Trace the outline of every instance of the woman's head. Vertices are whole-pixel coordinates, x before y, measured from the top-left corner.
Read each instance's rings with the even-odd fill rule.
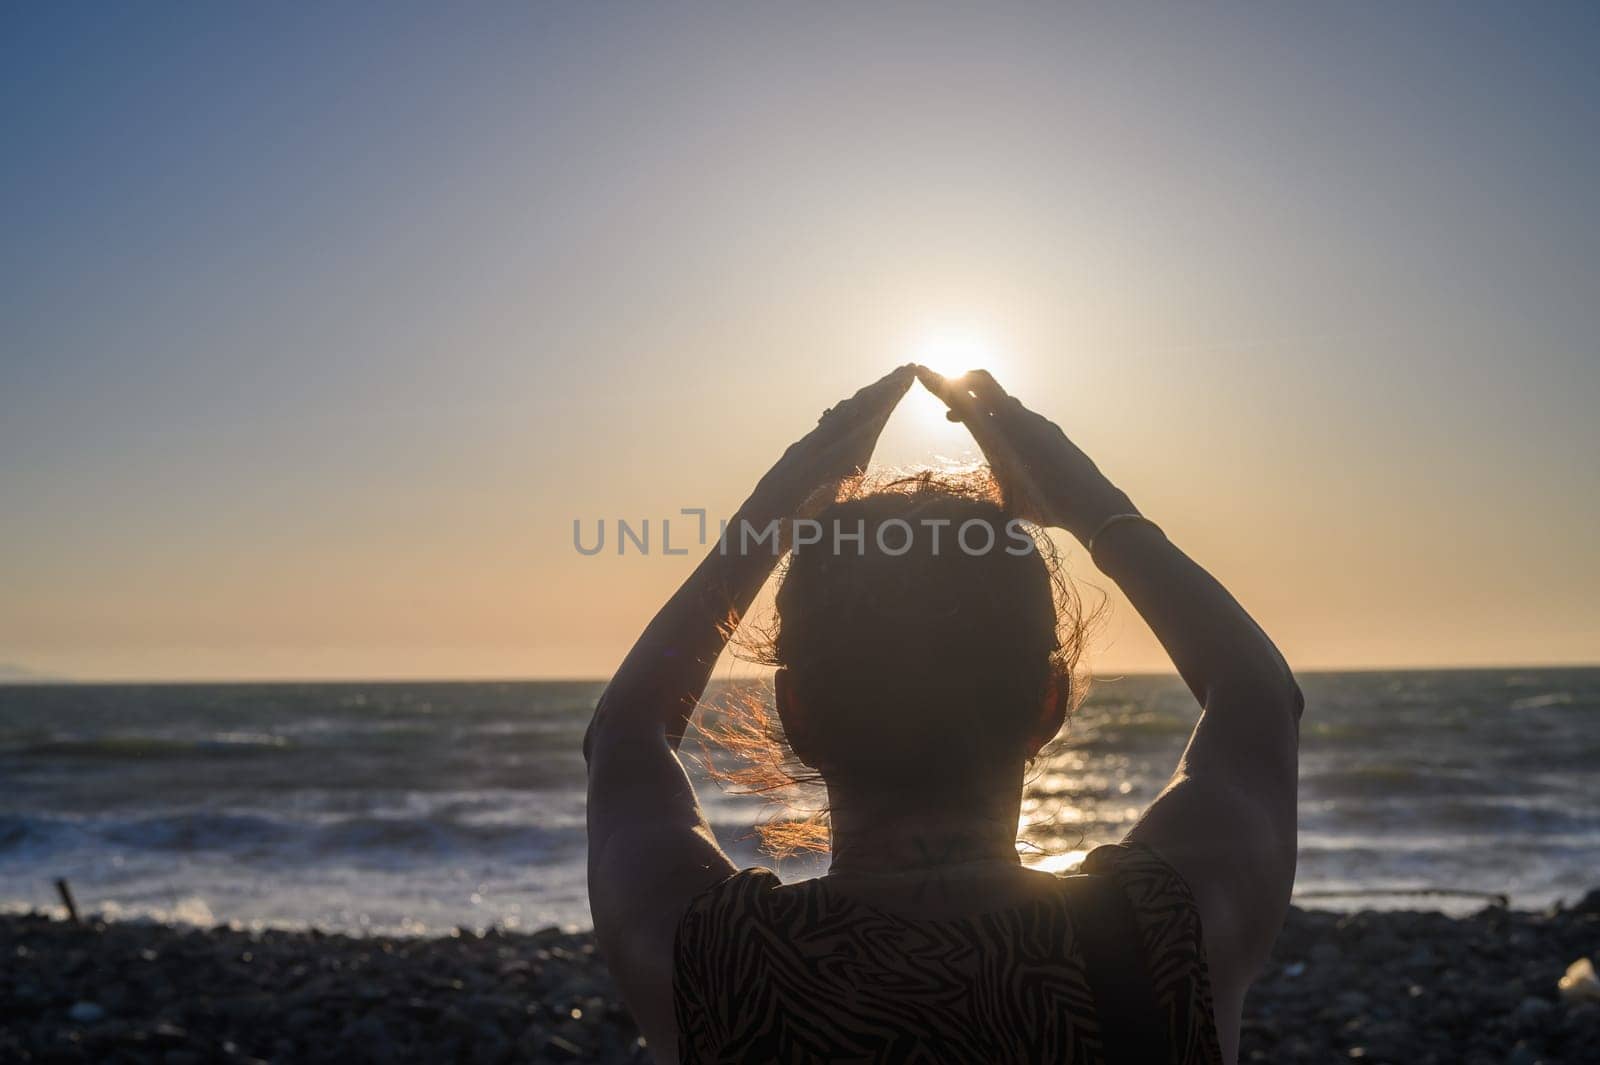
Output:
[[[735,732],[732,747],[756,760],[769,776],[733,781],[773,787],[772,770],[785,763],[801,778],[807,768],[832,786],[863,788],[926,788],[932,780],[958,789],[1015,773],[1055,735],[1080,692],[1073,676],[1081,645],[1078,602],[1057,569],[1049,541],[1006,514],[989,480],[958,480],[925,474],[895,481],[831,504],[798,536],[777,593],[775,619],[756,644],[759,659],[776,667],[777,706],[783,734],[769,742],[790,747],[783,762],[755,747],[772,723]]]

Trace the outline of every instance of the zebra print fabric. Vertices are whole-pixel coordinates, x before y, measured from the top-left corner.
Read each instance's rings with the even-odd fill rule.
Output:
[[[1075,938],[1067,889],[1055,897],[969,918],[934,920],[902,918],[840,897],[815,880],[785,885],[767,868],[743,870],[695,898],[679,925],[675,946],[674,997],[683,1065],[706,1063],[986,1063],[1108,1065],[1101,1048],[1095,1002]],[[1099,847],[1084,862],[1083,872],[1111,876],[1131,902],[1159,1007],[1166,1015],[1173,1065],[1222,1065],[1197,909],[1183,879],[1149,848],[1127,844]]]

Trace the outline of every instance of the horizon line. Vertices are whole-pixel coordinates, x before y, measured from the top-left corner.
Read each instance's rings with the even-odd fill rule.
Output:
[[[566,683],[571,684],[605,684],[610,675],[582,675],[406,676],[210,677],[111,678],[82,678],[42,675],[0,678],[0,688],[35,687],[154,686],[383,685],[500,684]],[[1600,661],[1583,662],[1511,663],[1476,665],[1399,664],[1395,665],[1332,667],[1319,666],[1293,670],[1299,676],[1354,674],[1466,672],[1559,671],[1600,669]],[[1090,684],[1137,677],[1179,677],[1176,668],[1089,671]],[[711,678],[711,683],[763,679],[771,670],[736,677],[720,676]]]

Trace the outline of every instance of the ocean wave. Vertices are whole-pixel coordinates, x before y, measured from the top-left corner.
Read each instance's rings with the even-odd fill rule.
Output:
[[[1486,799],[1479,801],[1455,798],[1421,803],[1405,800],[1319,802],[1303,804],[1301,818],[1302,831],[1340,836],[1345,834],[1382,833],[1401,840],[1420,833],[1441,838],[1465,831],[1480,835],[1495,834],[1510,839],[1538,841],[1576,832],[1593,831],[1599,822],[1594,805],[1577,802],[1563,804],[1523,803]]]
[[[405,858],[432,857],[470,854],[478,856],[514,855],[522,859],[540,858],[556,850],[570,850],[582,847],[585,835],[581,826],[554,828],[521,822],[449,821],[407,818],[356,817],[318,825],[307,839],[311,849],[322,854],[356,855],[363,854],[389,854]]]
[[[1516,711],[1525,711],[1552,707],[1573,705],[1576,701],[1570,692],[1562,691],[1516,699],[1509,704],[1509,709]]]
[[[215,849],[245,849],[270,847],[292,837],[293,829],[289,823],[262,815],[199,812],[167,816],[153,816],[135,820],[104,822],[77,822],[86,833],[106,842],[125,847],[153,850],[188,851]]]
[[[190,757],[249,756],[275,753],[293,746],[287,738],[271,734],[244,732],[221,732],[205,736],[188,738],[159,735],[126,734],[83,737],[63,736],[18,746],[9,753],[20,758],[77,759],[88,760],[181,759]]]
[[[1418,761],[1386,761],[1318,770],[1302,768],[1302,792],[1311,798],[1356,798],[1370,796],[1425,796],[1481,794],[1498,790],[1504,785],[1472,771],[1444,769],[1437,765]]]
[[[1194,729],[1193,717],[1153,713],[1135,713],[1087,718],[1080,722],[1074,722],[1066,738],[1071,746],[1091,750],[1100,750],[1170,744],[1186,736]]]
[[[192,853],[221,852],[243,859],[313,863],[332,859],[358,863],[366,858],[384,864],[424,863],[454,857],[504,857],[530,861],[582,850],[582,825],[551,827],[516,821],[468,821],[447,819],[365,816],[295,820],[252,812],[190,811],[125,819],[0,815],[0,860],[36,859],[48,855],[85,850]]]
[[[1369,742],[1384,731],[1383,727],[1363,722],[1351,721],[1330,721],[1323,719],[1312,719],[1302,723],[1301,734],[1303,742],[1308,741],[1319,743],[1362,743]]]

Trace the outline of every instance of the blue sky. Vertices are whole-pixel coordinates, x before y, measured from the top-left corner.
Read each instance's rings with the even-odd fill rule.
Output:
[[[0,16],[0,213],[0,661],[71,676],[603,675],[688,564],[667,558],[583,560],[570,547],[571,520],[733,508],[764,468],[824,408],[953,323],[973,334],[1015,392],[1056,418],[1248,604],[1299,662],[1326,666],[1595,660],[1600,634],[1594,531],[1600,514],[1600,209],[1599,11],[1592,6],[1097,7],[610,5],[10,6]],[[913,463],[963,446],[917,407],[892,427],[885,454]],[[1160,668],[1149,635],[1121,609],[1099,658],[1108,668]]]

